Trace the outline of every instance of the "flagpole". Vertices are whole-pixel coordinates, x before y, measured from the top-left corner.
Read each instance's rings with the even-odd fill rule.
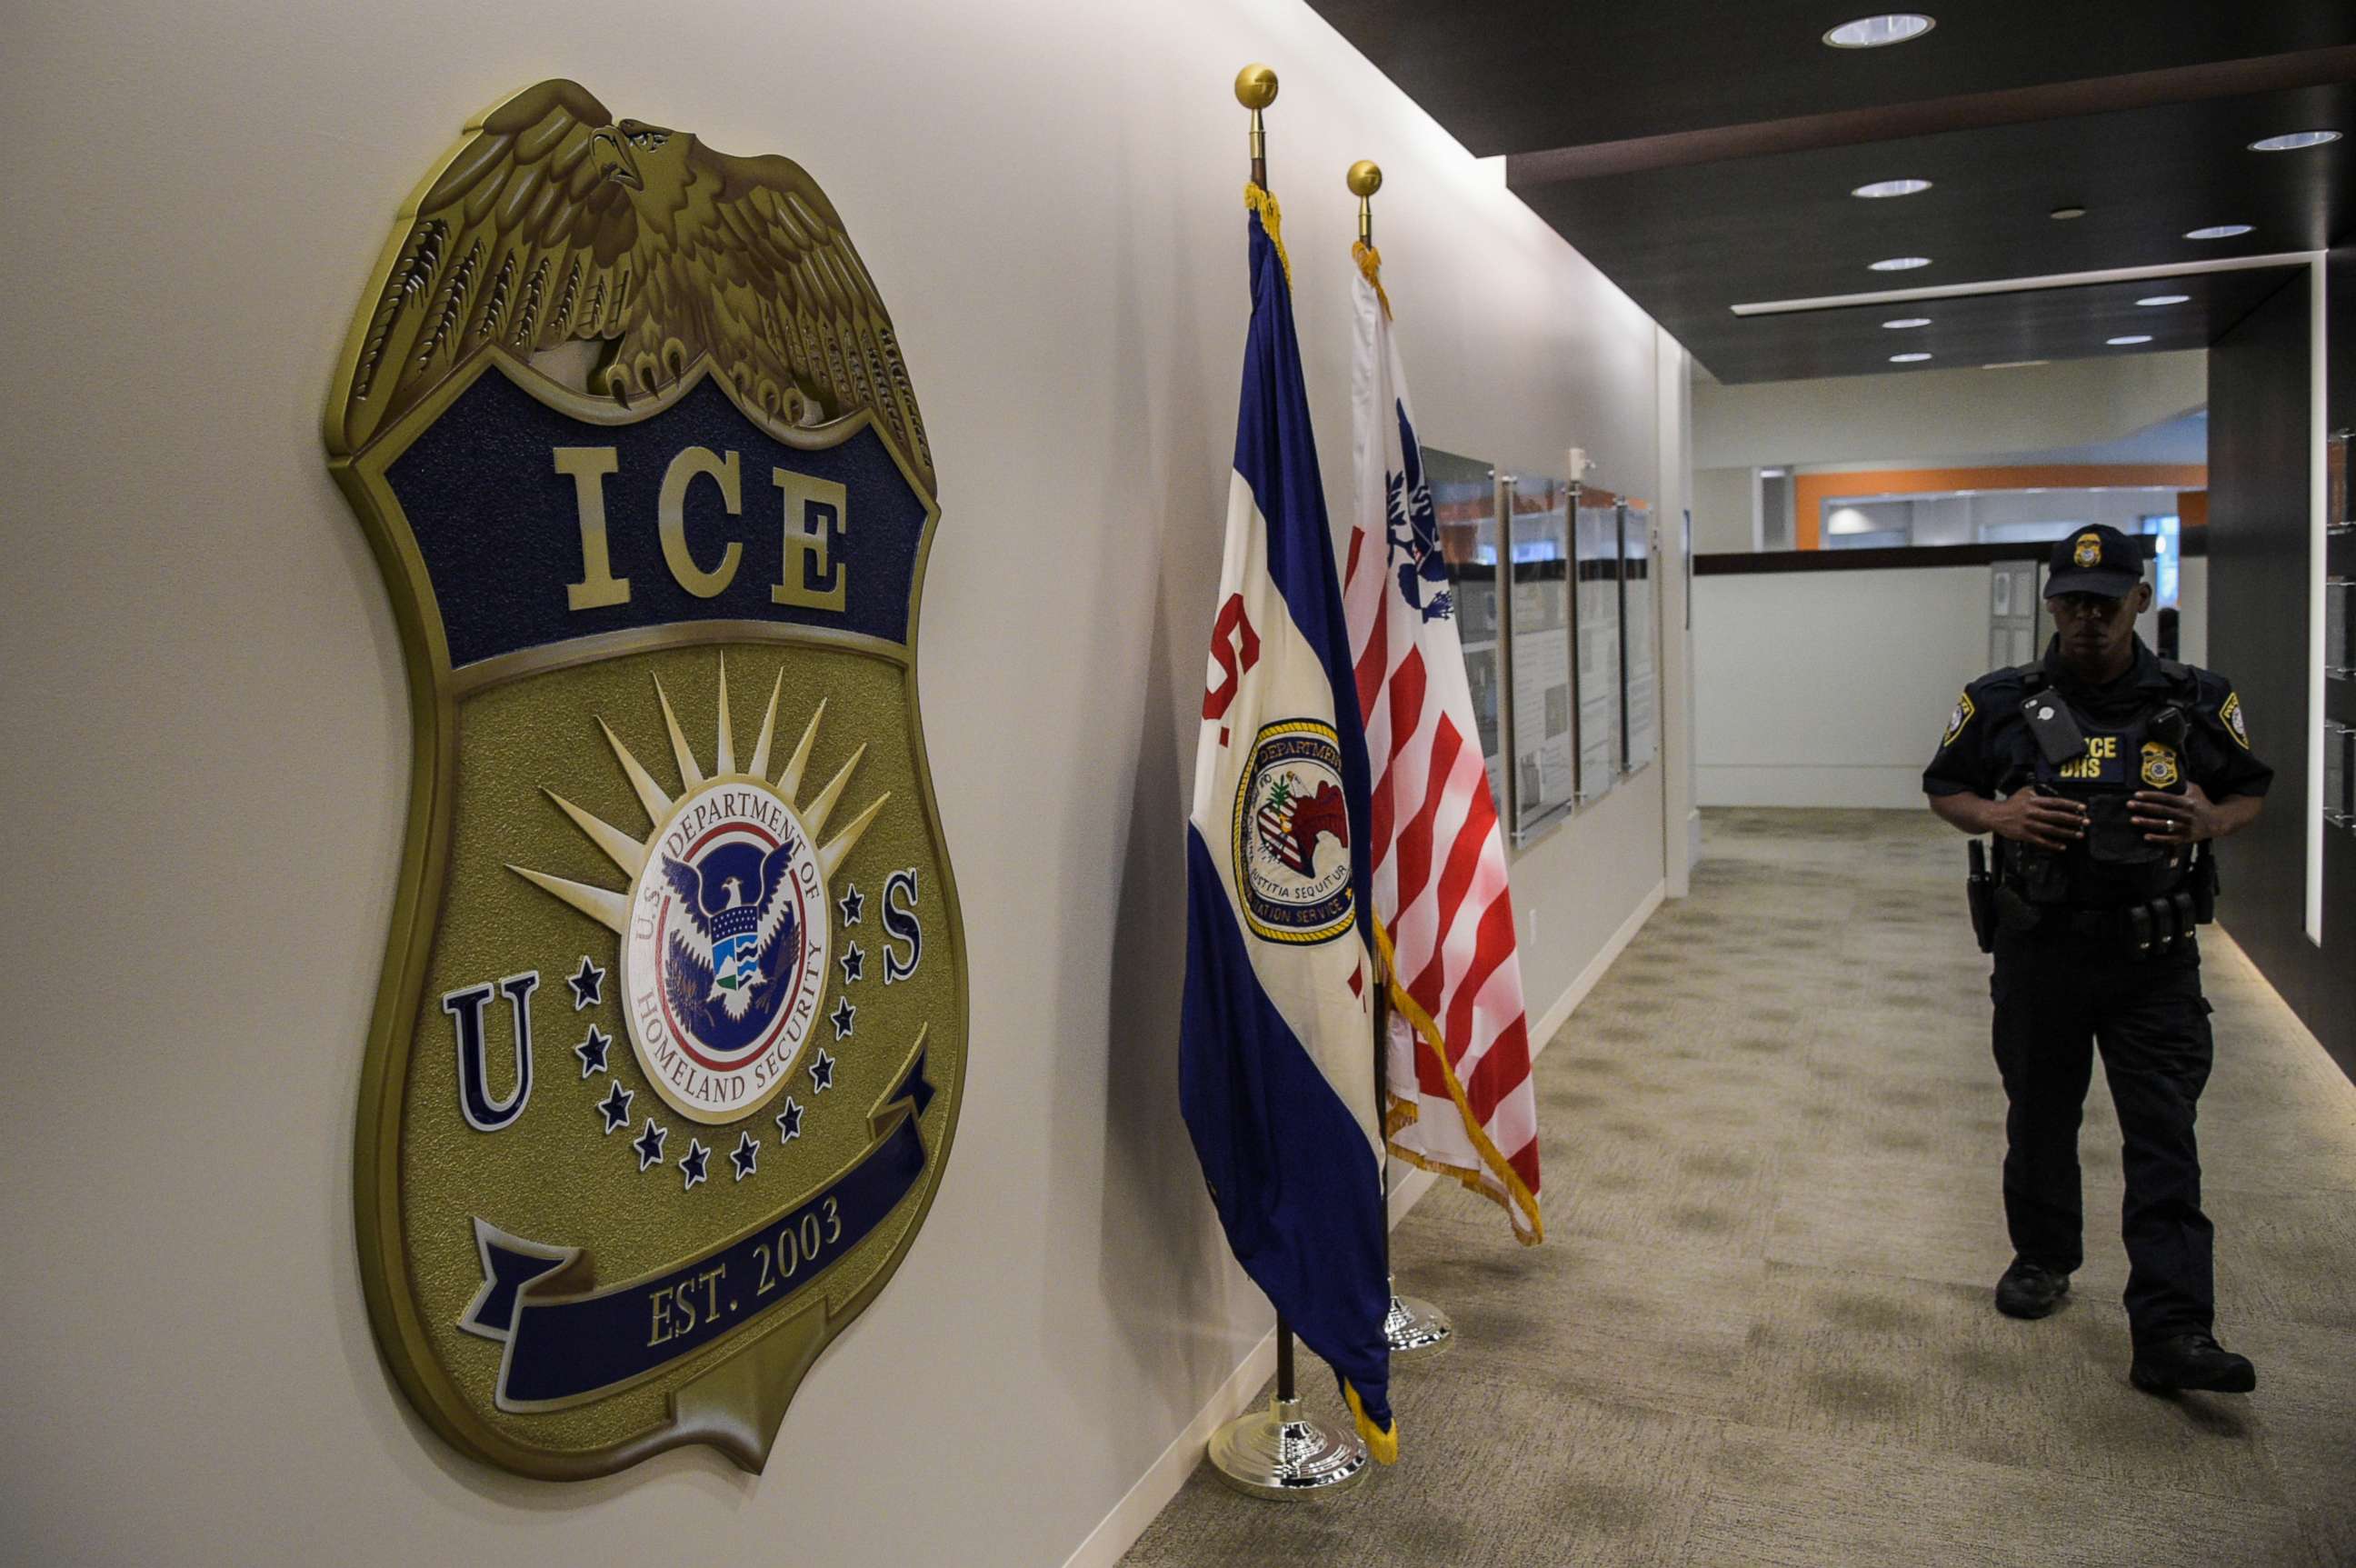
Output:
[[[1372,1455],[1355,1431],[1333,1432],[1301,1407],[1295,1381],[1294,1337],[1289,1321],[1280,1309],[1276,1327],[1278,1359],[1276,1385],[1268,1407],[1226,1423],[1212,1434],[1207,1455],[1223,1480],[1247,1494],[1272,1500],[1325,1496],[1363,1481],[1372,1465]],[[1267,191],[1265,109],[1276,100],[1279,83],[1273,69],[1255,62],[1239,70],[1233,85],[1236,98],[1249,113],[1250,184]]]
[[[1400,1361],[1414,1361],[1440,1354],[1452,1345],[1453,1327],[1446,1315],[1430,1302],[1398,1294],[1390,1267],[1389,1178],[1390,1163],[1388,1055],[1390,1014],[1388,966],[1376,951],[1373,1010],[1373,1041],[1376,1123],[1381,1143],[1380,1172],[1386,1272],[1390,1294],[1383,1329],[1391,1357]],[[1359,243],[1370,255],[1374,252],[1371,198],[1383,185],[1382,170],[1372,159],[1355,162],[1346,172],[1347,188],[1358,198],[1357,231]]]

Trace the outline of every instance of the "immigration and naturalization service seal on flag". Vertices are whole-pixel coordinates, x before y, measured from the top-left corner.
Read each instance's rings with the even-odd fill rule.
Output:
[[[392,597],[411,682],[415,748],[407,832],[359,1109],[355,1189],[363,1278],[378,1340],[406,1393],[443,1435],[493,1465],[552,1479],[602,1475],[677,1444],[704,1442],[759,1469],[803,1373],[892,1277],[937,1193],[962,1098],[968,998],[958,905],[924,751],[914,664],[925,563],[937,513],[932,457],[891,318],[832,202],[794,162],[715,154],[689,134],[615,117],[576,83],[546,81],[488,110],[412,197],[359,305],[326,418],[331,467],[367,530]]]

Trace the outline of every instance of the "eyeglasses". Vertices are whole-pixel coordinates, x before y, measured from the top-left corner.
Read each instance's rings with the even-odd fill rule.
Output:
[[[2049,597],[2046,601],[2050,612],[2057,621],[2088,619],[2110,621],[2129,607],[2126,598],[2114,598],[2090,594],[2069,594]]]

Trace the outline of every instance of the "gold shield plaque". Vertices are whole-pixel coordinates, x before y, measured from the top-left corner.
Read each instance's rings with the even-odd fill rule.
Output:
[[[958,904],[926,760],[915,682],[918,606],[937,510],[932,457],[891,318],[832,202],[793,161],[716,154],[689,134],[614,117],[580,85],[556,80],[494,105],[418,187],[359,305],[326,415],[331,469],[359,514],[386,577],[404,645],[415,734],[407,836],[358,1111],[356,1201],[362,1275],[378,1341],[409,1398],[448,1439],[494,1465],[547,1478],[594,1477],[691,1442],[761,1468],[801,1376],[893,1275],[936,1196],[959,1110],[967,1047],[967,990]]]

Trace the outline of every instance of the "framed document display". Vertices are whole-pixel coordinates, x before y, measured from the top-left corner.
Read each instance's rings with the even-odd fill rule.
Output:
[[[1502,560],[1499,491],[1494,464],[1428,446],[1422,448],[1424,473],[1432,499],[1451,589],[1470,691],[1493,800],[1502,818],[1510,821],[1503,702],[1505,682],[1503,616],[1499,592]]]
[[[1569,813],[1579,797],[1573,660],[1571,485],[1560,478],[1517,477],[1507,481],[1511,591],[1508,658],[1513,757],[1512,786],[1515,837],[1522,842]]]
[[[1623,709],[1620,582],[1622,575],[1620,499],[1615,493],[1587,486],[1577,490],[1573,531],[1577,723],[1576,798],[1582,802],[1601,798],[1615,782],[1622,765]]]
[[[1659,745],[1659,700],[1655,628],[1655,579],[1652,572],[1652,509],[1649,501],[1627,500],[1619,507],[1621,662],[1622,674],[1622,771],[1633,773],[1655,760]]]

